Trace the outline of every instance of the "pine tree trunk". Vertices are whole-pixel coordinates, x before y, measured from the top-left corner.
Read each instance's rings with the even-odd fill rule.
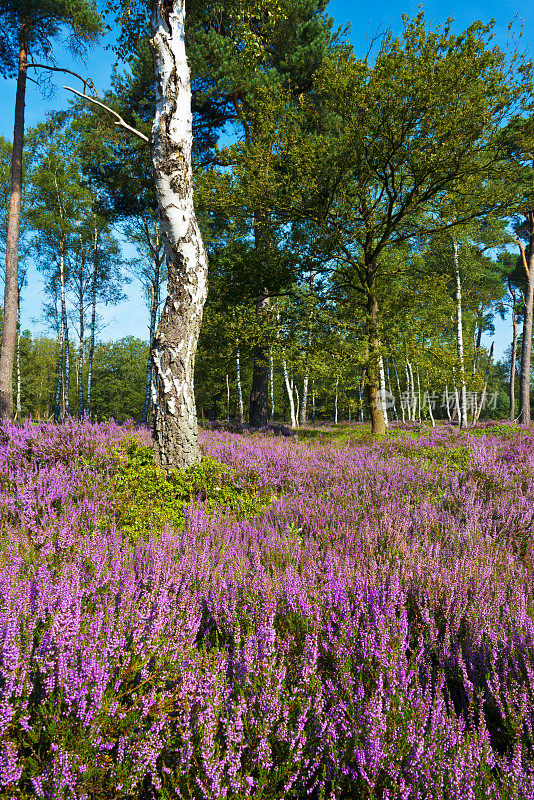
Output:
[[[467,394],[465,378],[464,350],[463,335],[462,306],[462,290],[458,256],[458,248],[456,239],[453,236],[453,251],[454,271],[456,283],[457,321],[457,348],[460,371],[460,414],[459,418],[460,428],[464,428],[468,426],[467,411]]]
[[[375,279],[368,282],[367,291],[368,335],[367,391],[371,415],[372,434],[377,435],[384,435],[386,430],[384,415],[380,406],[379,389],[379,358],[380,352],[378,302]]]
[[[530,425],[531,420],[530,405],[531,359],[533,323],[534,279],[534,210],[527,214],[529,230],[529,237],[528,258],[522,248],[522,256],[527,285],[525,296],[525,304],[520,381],[520,405],[519,424]]]
[[[249,422],[252,427],[259,428],[268,424],[268,391],[269,369],[269,356],[267,348],[260,344],[255,344],[253,354],[253,370],[250,401]],[[266,287],[257,298],[256,307],[257,318],[260,325],[268,318],[270,307],[270,298]],[[256,239],[261,238],[256,231]]]
[[[194,388],[194,364],[207,290],[207,257],[196,218],[193,202],[193,178],[191,165],[192,125],[190,75],[186,56],[184,30],[185,18],[185,0],[154,0],[151,21],[151,45],[154,63],[156,94],[156,110],[151,137],[151,151],[156,194],[166,249],[168,269],[168,288],[166,301],[152,347],[152,360],[154,372],[154,397],[153,436],[156,460],[166,469],[188,467],[200,462]]]
[[[512,314],[512,319],[513,331],[510,375],[509,400],[510,405],[509,418],[512,422],[515,418],[515,382],[517,355],[517,321],[516,298],[515,290],[510,288],[513,297]]]
[[[24,140],[24,120],[27,61],[26,24],[21,27],[15,111],[14,133],[11,166],[11,190],[7,224],[5,285],[4,290],[4,313],[2,335],[0,350],[0,417],[11,419],[13,415],[13,394],[12,375],[16,341],[18,278],[18,248],[22,191],[22,164]]]

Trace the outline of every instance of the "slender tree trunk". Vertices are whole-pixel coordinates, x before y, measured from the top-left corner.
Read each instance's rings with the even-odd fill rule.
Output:
[[[21,380],[20,357],[20,291],[19,289],[17,299],[17,322],[16,345],[16,373],[17,377],[16,390],[16,396],[15,417],[16,421],[21,419]]]
[[[408,370],[409,382],[410,404],[410,413],[409,417],[410,421],[415,421],[417,412],[417,399],[415,391],[415,386],[413,374],[413,369],[409,360],[406,361]]]
[[[378,301],[375,281],[372,278],[367,287],[367,297],[366,301],[368,316],[368,353],[367,376],[367,388],[371,417],[372,434],[377,435],[384,435],[386,430],[385,418],[379,403],[379,359],[380,353]]]
[[[23,23],[21,29],[15,111],[14,133],[11,166],[11,190],[7,224],[5,284],[4,293],[4,314],[0,355],[0,417],[11,419],[13,415],[13,391],[12,378],[16,339],[18,280],[18,248],[22,191],[22,164],[24,140],[24,118],[27,69],[27,25]]]
[[[446,385],[445,388],[446,407],[446,411],[449,423],[452,422],[450,410],[450,403],[448,389],[448,385]]]
[[[340,377],[336,376],[335,390],[334,407],[334,422],[337,426],[338,422],[338,392],[339,378]]]
[[[226,378],[227,402],[227,409],[226,420],[228,424],[230,420],[230,389],[229,378],[228,374],[226,374]]]
[[[244,413],[243,400],[241,379],[240,362],[240,349],[238,343],[236,353],[236,379],[238,402],[238,406],[239,420],[240,424],[243,424],[244,417]]]
[[[286,360],[284,358],[282,362],[284,379],[289,405],[291,425],[292,429],[297,427],[297,420],[295,411],[295,407],[293,391],[293,381],[289,379]]]
[[[316,413],[315,400],[315,390],[314,379],[312,379],[312,422],[314,426],[315,424],[315,417]]]
[[[475,348],[473,370],[473,374],[476,374],[480,352],[481,347],[481,343],[483,324],[482,318],[480,318],[477,325],[477,332],[475,344]]]
[[[386,386],[384,366],[384,363],[382,355],[380,355],[379,360],[379,372],[380,392],[380,396],[383,416],[384,418],[384,423],[386,430],[389,426],[389,423],[387,409]]]
[[[77,381],[78,409],[78,416],[81,420],[84,412],[83,374],[84,337],[85,332],[84,325],[84,316],[82,303],[80,303],[79,322],[80,331],[78,355],[78,377]]]
[[[309,378],[308,367],[306,364],[306,372],[303,380],[302,403],[300,411],[300,425],[302,426],[306,425],[307,419],[307,408],[308,394]]]
[[[388,389],[392,399],[392,408],[394,417],[397,422],[398,420],[398,415],[396,407],[396,399],[393,391],[390,377],[389,366],[389,362],[390,361],[386,360],[386,373],[387,377]]]
[[[405,421],[405,414],[400,383],[399,375],[397,369],[395,361],[392,359],[393,366],[395,374],[401,409],[402,418],[403,424]]]
[[[253,370],[250,400],[249,421],[251,426],[257,428],[265,426],[268,420],[268,391],[269,369],[269,357],[267,349],[264,345],[255,344],[253,354]],[[268,319],[270,308],[270,299],[267,288],[257,297],[256,308],[256,315],[260,325]],[[256,233],[257,242],[262,236]]]
[[[57,326],[58,334],[58,359],[56,387],[54,407],[54,421],[58,423],[61,419],[62,410],[63,382],[63,365],[64,343],[63,318],[60,310],[58,314]],[[57,302],[56,304],[56,312],[57,310]]]
[[[421,412],[422,412],[421,393],[419,370],[417,369],[416,373],[417,377],[418,397],[418,420],[421,424],[422,421]]]
[[[485,376],[485,380],[481,397],[480,405],[478,406],[475,417],[473,421],[474,423],[478,422],[479,417],[481,412],[485,405],[488,384],[491,364],[493,356],[494,347],[494,343],[492,342],[486,368]]]
[[[520,385],[520,406],[519,423],[525,425],[530,425],[531,420],[530,407],[531,361],[533,323],[534,278],[534,210],[526,214],[529,228],[529,237],[528,258],[521,244],[521,252],[527,285],[525,296],[525,310],[524,314]]]
[[[168,273],[167,297],[151,351],[154,371],[154,394],[153,435],[156,459],[166,469],[187,467],[200,462],[194,388],[194,364],[207,290],[207,257],[196,218],[193,201],[193,178],[191,164],[192,124],[190,76],[185,47],[185,0],[154,0],[151,21],[151,45],[154,63],[156,94],[156,109],[151,137],[151,151],[156,193],[167,255]]]
[[[270,385],[270,420],[273,421],[275,414],[274,388],[274,364],[273,360],[272,347],[269,351],[270,363],[270,371],[269,375]]]
[[[509,284],[510,291],[512,295],[512,324],[513,328],[512,347],[511,359],[510,376],[509,401],[510,405],[509,414],[509,420],[515,420],[515,383],[516,373],[517,351],[517,319],[516,296],[515,290],[512,290],[510,283]]]
[[[68,324],[66,308],[66,287],[65,270],[64,245],[62,244],[62,251],[60,255],[60,288],[62,331],[63,349],[63,353],[62,357],[64,364],[62,372],[61,418],[63,419],[69,412],[69,393],[70,371]]]
[[[95,347],[96,325],[96,270],[95,268],[92,279],[91,294],[91,312],[90,335],[90,341],[88,359],[87,395],[86,412],[90,416],[91,412],[92,390],[92,377]]]
[[[462,306],[462,290],[458,254],[457,238],[453,237],[453,251],[454,271],[456,283],[457,321],[457,348],[460,371],[460,394],[461,398],[460,407],[460,415],[459,420],[461,429],[468,426],[467,411],[467,394],[465,378],[464,350],[463,333]]]

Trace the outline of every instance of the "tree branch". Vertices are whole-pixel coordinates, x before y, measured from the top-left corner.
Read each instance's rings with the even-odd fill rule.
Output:
[[[87,95],[83,94],[72,88],[65,85],[63,88],[74,93],[76,95],[82,99],[86,100],[102,108],[115,118],[115,125],[129,132],[146,143],[149,143],[149,138],[144,134],[131,126],[114,110],[100,101]]]
[[[61,72],[64,73],[69,74],[77,78],[83,83],[85,88],[89,88],[98,98],[98,94],[95,87],[93,79],[85,79],[80,75],[66,68],[62,68],[43,64],[29,63],[27,68],[40,68],[45,70]]]

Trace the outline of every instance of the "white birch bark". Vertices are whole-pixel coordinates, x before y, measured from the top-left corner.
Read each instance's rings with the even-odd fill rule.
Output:
[[[283,368],[284,380],[288,398],[289,404],[291,424],[292,429],[297,427],[297,421],[296,416],[293,389],[293,381],[289,379],[286,360],[283,358],[282,364]]]
[[[467,417],[467,394],[465,378],[464,350],[463,333],[462,306],[462,293],[461,278],[459,269],[458,246],[455,237],[453,237],[453,254],[454,270],[456,285],[456,295],[457,311],[456,315],[457,321],[457,348],[460,371],[460,402],[459,421],[461,429],[467,427],[468,422]]]
[[[227,410],[226,419],[229,424],[230,418],[230,392],[229,377],[227,373],[226,375],[226,379],[227,399]]]
[[[445,388],[446,409],[449,423],[450,422],[452,422],[450,410],[450,403],[448,389],[448,385],[446,385]]]
[[[243,423],[244,415],[243,399],[241,379],[240,360],[240,351],[239,344],[237,344],[236,355],[236,380],[238,400],[238,405],[239,421],[241,425]]]
[[[270,416],[272,422],[275,414],[274,389],[274,364],[273,359],[272,348],[270,348],[270,377],[269,375],[270,383]]]
[[[384,363],[382,355],[380,355],[379,360],[379,370],[380,392],[380,396],[383,416],[384,418],[384,424],[387,430],[389,426],[388,414],[387,410],[386,387],[385,374],[384,367]]]
[[[491,364],[493,356],[494,346],[494,342],[492,342],[490,349],[485,375],[485,380],[481,397],[480,404],[477,408],[475,416],[473,420],[474,423],[478,422],[479,416],[485,405],[486,398],[487,394],[487,388],[489,379]]]
[[[190,76],[185,47],[185,0],[154,0],[151,18],[151,46],[154,63],[156,94],[156,107],[150,142],[155,186],[168,264],[167,298],[152,346],[152,359],[154,371],[154,396],[153,435],[156,458],[165,469],[192,466],[200,461],[194,389],[194,364],[207,289],[207,257],[196,218],[193,201],[193,179],[191,163],[192,127]]]
[[[418,397],[418,421],[421,422],[422,420],[421,413],[422,413],[421,390],[420,381],[419,370],[417,369],[416,373],[417,377]]]
[[[337,426],[338,423],[338,393],[339,377],[336,377],[335,390],[334,414],[334,421]]]

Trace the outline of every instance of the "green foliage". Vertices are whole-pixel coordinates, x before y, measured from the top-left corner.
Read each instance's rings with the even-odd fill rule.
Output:
[[[209,514],[222,513],[238,519],[255,517],[276,498],[268,489],[258,487],[256,477],[249,472],[241,473],[212,458],[204,457],[199,465],[183,470],[173,470],[168,474],[154,462],[152,447],[141,445],[137,439],[131,438],[124,453],[117,453],[117,470],[112,479],[111,490],[116,502],[114,517],[116,524],[130,540],[146,537],[153,531],[159,531],[166,524],[176,528],[182,528],[186,519],[186,510],[191,503],[202,502]]]

